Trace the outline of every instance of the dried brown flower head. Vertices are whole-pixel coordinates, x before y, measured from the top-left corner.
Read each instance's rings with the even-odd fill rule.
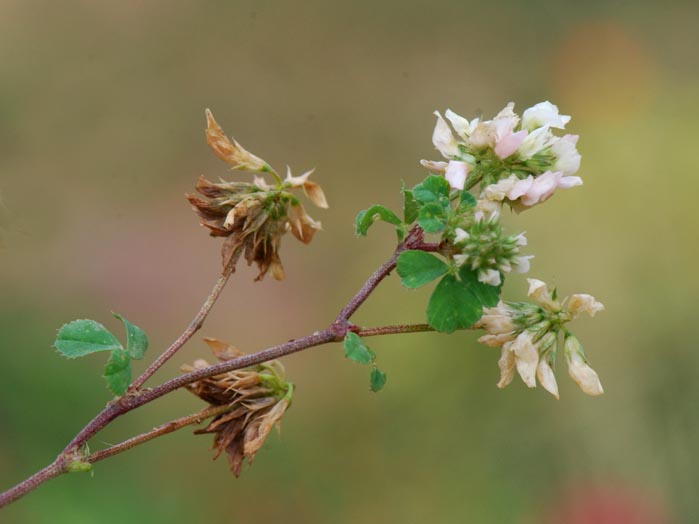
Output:
[[[239,170],[273,174],[276,184],[268,184],[261,176],[255,176],[253,183],[241,182],[212,182],[200,175],[195,189],[198,194],[188,194],[187,198],[201,219],[201,223],[210,230],[211,236],[226,237],[222,250],[224,267],[230,264],[234,265],[242,254],[249,265],[255,262],[260,270],[256,280],[262,279],[269,270],[276,280],[284,279],[284,272],[279,255],[279,248],[282,236],[289,231],[302,242],[309,243],[316,231],[321,230],[321,224],[309,216],[292,190],[302,188],[309,199],[318,207],[328,208],[327,199],[319,185],[308,180],[311,171],[297,177],[292,176],[290,170],[284,180],[263,160],[244,149],[238,142],[227,138],[209,110],[207,110],[207,142],[217,156]]]
[[[250,465],[275,425],[279,430],[281,419],[290,405],[293,389],[293,385],[285,380],[285,372],[281,363],[275,360],[261,365],[229,372],[192,383],[187,387],[192,393],[213,406],[229,405],[231,410],[214,418],[207,427],[194,432],[198,434],[214,433],[213,449],[216,449],[215,460],[225,451],[228,456],[231,469],[235,476],[239,477],[245,458]],[[219,360],[228,360],[244,354],[232,346],[216,339],[204,339]],[[183,371],[188,372],[210,366],[206,360],[196,360],[192,366],[187,365],[182,367]]]

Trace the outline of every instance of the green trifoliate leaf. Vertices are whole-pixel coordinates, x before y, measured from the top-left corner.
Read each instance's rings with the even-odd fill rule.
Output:
[[[418,223],[426,233],[437,233],[443,231],[446,226],[446,217],[444,208],[439,203],[428,203],[421,208],[419,214]]]
[[[449,184],[443,176],[431,175],[426,178],[423,182],[415,186],[413,190],[413,195],[416,200],[421,203],[441,202],[445,200],[448,202],[450,188]]]
[[[121,320],[125,327],[127,334],[127,346],[126,350],[132,359],[142,359],[144,356],[148,347],[148,340],[147,336],[143,330],[133,324],[117,313],[112,313],[117,319]]]
[[[477,199],[473,194],[466,190],[461,192],[460,201],[460,206],[465,209],[469,209],[475,207],[477,204]]]
[[[368,209],[360,212],[357,216],[355,223],[356,233],[361,236],[366,236],[368,230],[376,220],[381,220],[397,226],[403,223],[398,216],[391,210],[381,205],[374,205]]]
[[[64,356],[70,358],[75,358],[84,356],[95,352],[119,350],[123,349],[122,345],[116,337],[101,324],[93,320],[82,319],[73,321],[61,327],[53,346]]]
[[[482,316],[483,306],[492,307],[498,303],[500,292],[500,286],[491,286],[478,281],[477,273],[464,266],[459,272],[458,277],[451,275],[446,275],[439,283],[435,289],[429,301],[427,313],[429,324],[440,332],[450,333],[458,329],[470,328]]]
[[[412,250],[403,252],[399,257],[397,263],[397,270],[403,285],[409,288],[418,288],[432,281],[448,272],[449,268],[446,263],[432,254],[421,251]]]
[[[482,316],[482,305],[477,296],[466,286],[453,275],[445,275],[435,289],[430,299],[427,310],[428,321],[430,325],[440,332],[451,333],[458,329],[463,329],[471,326]]]
[[[127,390],[131,382],[131,367],[129,354],[124,349],[118,349],[113,351],[106,365],[104,372],[104,377],[110,390],[117,396],[123,395]]]
[[[372,392],[379,392],[385,385],[387,380],[387,376],[385,372],[380,371],[377,367],[373,367],[371,372],[370,379],[370,387]]]
[[[403,212],[404,210],[404,222],[407,224],[411,224],[417,219],[419,211],[419,204],[416,200],[413,194],[413,191],[409,190],[404,186],[402,190],[404,197]]]
[[[372,350],[368,348],[362,339],[356,333],[350,332],[345,336],[344,342],[345,356],[350,359],[361,364],[369,364],[375,360],[376,356]]]

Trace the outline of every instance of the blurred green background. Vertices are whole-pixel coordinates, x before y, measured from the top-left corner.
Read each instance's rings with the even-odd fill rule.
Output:
[[[1,523],[334,523],[442,523],[605,524],[695,522],[699,507],[699,432],[696,328],[698,234],[696,156],[699,114],[699,9],[695,2],[510,2],[433,0],[429,2],[133,1],[110,2],[1,0],[0,5],[0,299],[0,487],[7,488],[46,464],[110,397],[100,377],[104,359],[62,360],[50,347],[59,325],[75,318],[95,318],[120,333],[113,309],[148,330],[152,357],[178,335],[199,306],[219,271],[218,241],[208,238],[184,199],[199,174],[228,176],[204,142],[204,107],[210,107],[225,130],[275,166],[291,165],[296,174],[315,166],[332,208],[313,212],[325,229],[308,248],[288,237],[281,249],[288,280],[253,283],[254,269],[240,270],[202,331],[251,351],[321,329],[391,250],[393,231],[377,225],[367,239],[355,239],[352,224],[356,212],[377,202],[399,207],[401,178],[411,186],[424,176],[418,159],[438,157],[430,141],[436,109],[490,117],[512,99],[519,111],[546,98],[574,117],[568,129],[581,135],[583,187],[557,194],[547,205],[508,219],[514,230],[527,230],[534,261],[531,276],[556,283],[564,294],[589,291],[607,305],[605,313],[574,325],[607,392],[595,400],[582,394],[559,365],[560,402],[540,388],[528,391],[518,379],[504,391],[496,389],[498,351],[476,344],[476,334],[396,336],[370,340],[390,380],[381,395],[369,394],[367,370],[344,359],[340,345],[312,349],[283,361],[298,390],[280,439],[273,435],[252,466],[236,481],[224,460],[211,463],[210,438],[182,431],[97,465],[93,474],[56,479],[0,513]],[[364,324],[423,321],[428,290],[407,291],[393,278],[381,287],[355,319]],[[95,450],[201,406],[184,391],[121,419],[91,443]],[[156,379],[171,377],[183,363],[208,354],[199,339],[186,347]],[[523,276],[510,278],[505,295],[521,299],[526,286]]]

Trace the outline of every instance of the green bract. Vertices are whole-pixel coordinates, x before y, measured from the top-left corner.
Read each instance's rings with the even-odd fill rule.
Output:
[[[116,318],[122,321],[126,330],[127,338],[126,348],[124,348],[117,338],[101,324],[93,320],[83,319],[73,321],[65,325],[59,330],[54,346],[62,355],[68,358],[75,358],[102,351],[111,351],[110,357],[104,371],[104,377],[110,390],[117,395],[123,395],[127,390],[131,381],[131,359],[139,359],[143,358],[148,347],[148,340],[144,331],[118,314],[113,313]]]

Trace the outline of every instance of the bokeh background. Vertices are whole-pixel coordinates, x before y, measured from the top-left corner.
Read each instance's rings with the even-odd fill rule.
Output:
[[[584,396],[559,366],[560,401],[516,381],[504,391],[496,389],[498,352],[475,343],[476,334],[396,336],[370,340],[390,380],[381,394],[369,393],[367,370],[344,359],[340,345],[312,349],[284,360],[298,391],[279,440],[275,435],[238,481],[223,461],[211,462],[210,439],[185,430],[98,465],[93,474],[58,478],[0,513],[2,523],[326,523],[403,523],[630,524],[697,522],[699,474],[699,390],[696,334],[698,234],[696,156],[699,80],[699,9],[695,2],[512,2],[432,0],[428,2],[134,1],[109,2],[1,0],[0,7],[0,357],[0,487],[7,488],[46,464],[110,397],[101,379],[103,355],[67,362],[50,349],[57,327],[74,318],[96,318],[120,334],[112,309],[148,330],[152,356],[180,333],[210,288],[219,269],[218,242],[206,236],[184,198],[199,174],[227,176],[226,166],[212,155],[204,143],[204,107],[211,107],[225,130],[282,170],[287,163],[298,173],[314,166],[332,209],[314,213],[326,229],[307,247],[287,238],[282,251],[288,280],[253,283],[253,269],[240,270],[202,331],[251,351],[323,328],[391,249],[393,231],[378,225],[366,239],[355,238],[352,225],[356,212],[378,201],[398,208],[401,179],[411,186],[424,175],[417,160],[437,157],[430,140],[436,108],[490,117],[512,99],[520,110],[546,98],[574,117],[568,129],[581,135],[583,187],[558,194],[546,205],[508,220],[514,229],[527,231],[535,258],[531,275],[557,284],[563,293],[590,292],[607,304],[603,315],[573,325],[607,391],[597,400]],[[392,278],[373,296],[355,320],[368,325],[423,320],[428,290],[406,291]],[[180,392],[120,420],[91,443],[94,450],[201,407],[187,392]],[[156,378],[171,377],[182,363],[207,354],[199,339],[186,347]],[[505,295],[521,299],[526,285],[523,276],[510,278]]]

